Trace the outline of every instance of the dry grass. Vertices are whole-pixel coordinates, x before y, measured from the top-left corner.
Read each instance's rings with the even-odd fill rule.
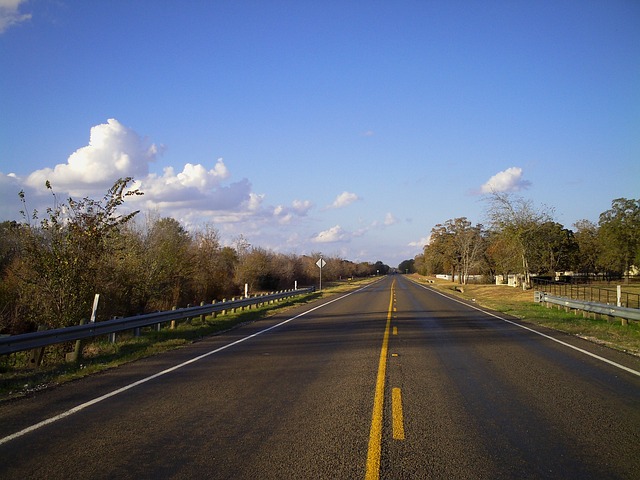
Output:
[[[640,323],[630,321],[628,325],[622,325],[621,320],[585,318],[578,312],[567,312],[553,308],[548,308],[533,301],[534,291],[502,285],[478,285],[474,284],[461,286],[450,282],[432,278],[426,278],[414,275],[413,279],[422,283],[429,282],[436,289],[469,300],[473,300],[480,305],[489,309],[519,318],[535,324],[572,334],[603,345],[635,355],[640,356]]]

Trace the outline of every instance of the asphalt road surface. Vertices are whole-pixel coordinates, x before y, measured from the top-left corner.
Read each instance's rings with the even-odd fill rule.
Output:
[[[399,275],[390,275],[364,288],[289,311],[167,353],[14,401],[0,404],[0,478],[307,479],[446,479],[557,478],[593,479],[640,478],[640,359],[578,339],[543,329],[448,298]]]

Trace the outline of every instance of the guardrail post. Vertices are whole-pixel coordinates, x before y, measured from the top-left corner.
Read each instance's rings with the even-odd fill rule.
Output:
[[[171,320],[170,329],[173,330],[176,328],[176,320]],[[172,310],[177,310],[177,306],[173,306],[175,307],[172,307]]]
[[[116,343],[116,332],[115,332],[108,334],[108,341],[113,344],[114,343]],[[113,318],[114,320],[118,318],[119,317],[115,316]]]
[[[221,313],[222,315],[226,315],[227,311],[226,309],[222,310]],[[225,303],[227,302],[227,299],[225,298],[223,298],[222,302]]]
[[[217,312],[215,311],[214,310],[211,314],[213,319],[215,319],[217,316]],[[217,302],[216,301],[214,298],[211,302],[212,306],[213,305]]]
[[[40,347],[38,348],[32,349],[29,357],[29,367],[36,368],[40,366],[42,362],[44,354],[44,347]],[[39,325],[36,331],[41,331],[46,330],[46,325]]]
[[[73,352],[70,352],[65,355],[65,360],[70,363],[79,361],[82,357],[82,340],[76,340],[74,350]],[[86,319],[81,319],[79,324],[83,326],[86,322]]]

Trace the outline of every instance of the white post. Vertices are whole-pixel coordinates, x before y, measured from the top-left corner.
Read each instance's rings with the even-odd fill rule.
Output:
[[[623,306],[621,304],[621,285],[617,285],[617,306],[619,307]]]
[[[322,288],[322,269],[323,267],[326,263],[321,255],[319,260],[316,263],[320,270],[320,275],[319,290],[323,289]]]
[[[245,289],[244,297],[247,298],[248,298],[248,285],[249,284],[245,283],[245,287],[244,291]]]
[[[298,280],[294,281],[294,290],[297,290],[298,288],[297,281]]]
[[[93,323],[95,322],[96,314],[97,309],[99,300],[99,294],[95,294],[92,310],[91,316],[90,318],[90,322]]]

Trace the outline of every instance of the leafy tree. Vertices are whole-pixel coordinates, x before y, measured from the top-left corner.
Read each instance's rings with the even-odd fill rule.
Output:
[[[119,214],[118,209],[128,196],[142,194],[137,190],[129,190],[128,185],[132,178],[125,178],[117,181],[100,201],[86,197],[81,200],[70,198],[65,203],[59,203],[54,193],[54,206],[47,209],[47,216],[40,220],[35,210],[29,218],[26,213],[26,202],[24,192],[19,192],[25,208],[22,212],[26,222],[21,232],[22,260],[18,275],[21,281],[20,295],[22,304],[28,309],[30,316],[36,323],[56,328],[76,324],[80,319],[89,317],[93,295],[98,292],[104,263],[113,251],[113,239],[118,235],[119,229],[138,213]],[[31,220],[40,222],[35,225],[30,224]],[[48,181],[46,187],[52,189]]]
[[[603,266],[610,271],[628,275],[631,265],[640,263],[640,200],[619,198],[612,201],[612,208],[600,214],[599,223],[599,237],[601,248],[600,260]]]
[[[189,290],[192,276],[195,272],[191,236],[178,221],[172,218],[166,217],[153,222],[147,235],[144,246],[145,264],[142,274],[146,277],[145,286],[147,293],[147,307],[164,310],[187,303],[192,300]]]
[[[415,273],[415,259],[409,259],[402,261],[398,266],[398,271],[401,273]]]
[[[482,229],[481,225],[472,226],[471,222],[465,217],[461,217],[448,220],[443,224],[438,224],[432,229],[429,244],[425,246],[424,253],[425,262],[432,273],[441,272],[445,270],[449,271],[454,282],[456,275],[460,283],[466,283],[471,271],[478,266],[483,246]]]
[[[599,269],[599,258],[601,254],[601,247],[598,241],[598,226],[589,220],[584,219],[576,222],[574,226],[576,230],[574,235],[578,248],[578,254],[574,256],[574,263],[572,268],[576,271],[581,273],[592,274],[597,273]]]
[[[374,265],[377,274],[378,273],[381,275],[385,275],[389,273],[390,267],[382,262],[383,261],[376,261]]]
[[[545,222],[539,226],[538,234],[531,238],[531,245],[533,246],[530,258],[530,267],[533,272],[554,276],[556,272],[570,269],[574,262],[574,258],[577,254],[578,250],[578,245],[571,230],[564,228],[561,224],[554,222]]]
[[[20,261],[19,255],[20,249],[20,226],[14,221],[5,221],[0,224],[0,333],[21,333],[21,331],[13,331],[13,320],[16,316],[16,311],[19,307],[17,300],[19,294],[17,280],[14,274],[15,267]]]

